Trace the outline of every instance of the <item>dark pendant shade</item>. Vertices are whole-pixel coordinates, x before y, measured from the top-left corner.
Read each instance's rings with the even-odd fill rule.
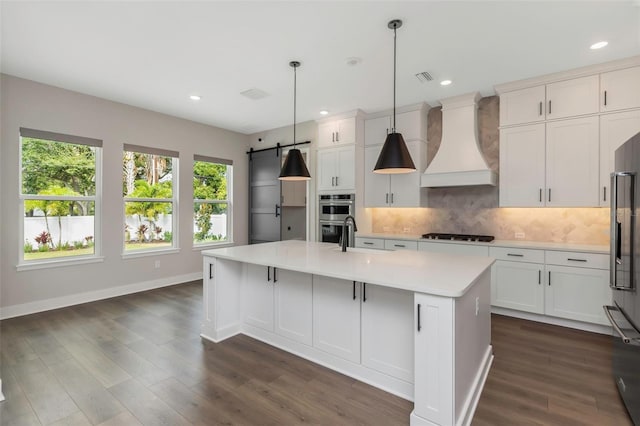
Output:
[[[404,140],[402,134],[393,132],[388,134],[377,161],[374,169],[374,173],[385,174],[391,174],[408,173],[417,171]]]
[[[292,181],[308,180],[311,178],[303,157],[301,151],[295,148],[290,150],[289,150],[280,174],[279,176],[279,180]]]

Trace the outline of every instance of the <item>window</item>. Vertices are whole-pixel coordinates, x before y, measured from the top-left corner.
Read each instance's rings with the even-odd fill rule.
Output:
[[[231,189],[232,161],[195,155],[193,170],[194,214],[193,237],[194,245],[200,245],[231,242]]]
[[[124,253],[129,253],[162,249],[175,248],[177,239],[177,196],[178,156],[177,152],[147,147],[125,144],[123,156],[123,177],[122,186],[123,190],[125,219],[124,228]]]
[[[99,254],[98,220],[100,197],[100,157],[102,144],[101,140],[23,128],[20,128],[20,198],[22,239],[20,250],[20,263],[24,264],[83,257],[94,257]]]

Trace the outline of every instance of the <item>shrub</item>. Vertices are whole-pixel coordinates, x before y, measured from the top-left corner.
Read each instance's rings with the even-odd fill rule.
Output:
[[[83,239],[85,239],[87,247],[93,247],[94,245],[93,236],[87,236]]]
[[[69,242],[65,241],[59,247],[60,250],[72,250],[73,248],[73,247]]]
[[[149,228],[144,224],[140,224],[137,230],[137,234],[138,242],[144,242],[145,240],[145,234],[146,232]]]
[[[81,241],[74,241],[73,244],[74,248],[79,249],[83,248],[84,247],[84,243]]]
[[[163,240],[167,242],[172,242],[172,232],[168,231],[165,231],[163,235]]]
[[[23,248],[24,253],[32,253],[33,251],[33,247],[31,243],[30,243],[28,239],[25,239],[25,242]]]
[[[35,241],[37,242],[39,246],[45,246],[53,240],[51,240],[51,236],[47,231],[43,231],[35,237]]]
[[[49,250],[49,246],[45,244],[40,244],[38,248],[38,252],[48,252]]]

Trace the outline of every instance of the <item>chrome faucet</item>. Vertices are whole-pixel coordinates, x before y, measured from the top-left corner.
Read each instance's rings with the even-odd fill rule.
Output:
[[[346,252],[347,250],[348,234],[348,227],[349,225],[348,223],[350,220],[353,226],[354,232],[357,232],[357,227],[355,219],[352,215],[349,215],[345,217],[343,225],[343,229],[341,239],[341,244],[342,252]]]

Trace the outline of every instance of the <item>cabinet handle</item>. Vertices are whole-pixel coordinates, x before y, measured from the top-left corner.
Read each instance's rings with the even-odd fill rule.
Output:
[[[539,202],[542,202],[542,188],[540,188],[539,191]]]
[[[356,282],[354,279],[353,284],[353,300],[356,300]]]
[[[335,132],[332,132],[332,142],[335,142]]]
[[[375,243],[371,242],[363,242],[363,244],[368,245],[372,245]]]
[[[604,94],[604,106],[607,106],[607,92],[605,89]]]
[[[507,253],[507,256],[518,257],[524,257],[524,255],[523,254]]]
[[[550,99],[548,103],[549,104],[548,109],[549,116],[550,115],[552,111],[551,104],[552,106],[551,101]]]
[[[388,136],[389,132],[389,128],[386,129],[386,133]]]
[[[551,286],[551,271],[549,271],[548,274],[548,286]]]
[[[543,104],[541,100],[539,103],[539,116],[542,116],[543,112],[542,109],[543,105],[541,104]]]
[[[389,202],[389,195],[390,194],[386,193],[386,199],[385,203],[388,204]]]
[[[340,185],[338,184],[339,178],[337,175],[335,178],[336,186]]]
[[[277,269],[275,266],[273,269],[273,282],[276,283],[277,281]]]
[[[585,259],[569,258],[567,258],[568,261],[581,262],[587,262],[587,260]]]
[[[394,200],[394,193],[391,193],[391,204],[393,204]]]
[[[548,201],[551,202],[551,188],[549,188],[548,191]]]
[[[540,286],[541,282],[541,270],[537,271],[539,272],[538,277],[538,283]]]
[[[209,267],[209,279],[210,279],[214,278],[212,276],[212,265],[210,262]]]
[[[271,277],[270,272],[271,267],[269,265],[267,268],[267,275],[268,279],[267,280],[268,282],[271,281]]]
[[[421,326],[421,304],[417,304],[417,331],[420,332],[422,327]]]
[[[335,141],[338,142],[339,142],[339,132],[336,132],[336,137]]]
[[[405,248],[406,246],[407,245],[399,244],[394,244],[394,248],[395,247]]]
[[[366,294],[366,283],[364,282],[362,283],[363,287],[363,297],[362,301],[365,302],[367,301]]]
[[[605,201],[606,203],[607,199],[606,186],[604,186],[603,189],[603,201]]]
[[[275,206],[275,217],[279,217],[280,215],[279,210],[279,206],[277,203]]]

